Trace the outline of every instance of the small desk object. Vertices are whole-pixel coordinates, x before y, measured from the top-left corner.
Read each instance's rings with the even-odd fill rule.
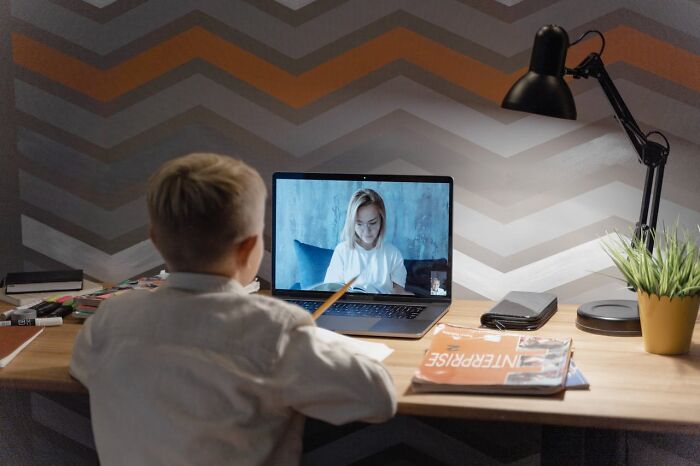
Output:
[[[641,337],[609,337],[584,332],[575,328],[576,305],[560,305],[558,311],[542,329],[527,334],[555,337],[573,337],[575,363],[590,382],[590,390],[571,390],[550,396],[508,396],[461,394],[415,394],[410,387],[410,380],[430,342],[430,333],[420,340],[372,339],[386,344],[395,350],[385,361],[396,383],[399,414],[420,416],[447,417],[474,420],[540,423],[545,425],[688,433],[700,433],[700,375],[700,332],[697,323],[690,354],[670,357],[650,354],[644,351]],[[6,367],[0,370],[0,387],[28,390],[86,393],[86,389],[68,374],[73,342],[81,326],[78,320],[69,317],[63,326],[48,328]],[[465,301],[457,300],[441,321],[478,328],[480,315],[489,309],[493,303],[486,301]]]

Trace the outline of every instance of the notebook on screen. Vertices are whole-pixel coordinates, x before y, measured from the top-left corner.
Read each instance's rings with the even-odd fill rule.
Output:
[[[423,176],[293,173],[274,173],[273,178],[272,201],[272,294],[280,298],[294,302],[312,312],[319,304],[353,277],[358,277],[347,294],[316,320],[319,326],[344,334],[419,338],[446,312],[451,302],[452,290],[452,235],[453,183],[451,177]]]

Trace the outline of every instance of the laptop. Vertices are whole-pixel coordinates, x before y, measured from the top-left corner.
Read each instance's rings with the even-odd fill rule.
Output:
[[[349,291],[317,319],[318,326],[344,334],[370,336],[420,338],[447,312],[452,300],[452,273],[453,181],[451,177],[424,176],[301,173],[283,173],[273,174],[272,202],[272,295],[294,303],[312,312],[327,298],[351,279],[357,277]]]

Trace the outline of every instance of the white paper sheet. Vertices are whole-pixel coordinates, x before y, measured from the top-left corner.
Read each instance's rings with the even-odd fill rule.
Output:
[[[351,352],[358,353],[380,362],[387,358],[394,350],[388,346],[382,343],[369,342],[344,335],[325,329],[317,327],[315,334],[318,339],[330,344],[338,344],[346,346]]]

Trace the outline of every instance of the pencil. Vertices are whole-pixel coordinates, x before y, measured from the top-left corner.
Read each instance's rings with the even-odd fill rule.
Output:
[[[342,296],[349,288],[355,281],[359,275],[350,280],[341,288],[332,295],[317,309],[316,309],[312,315],[312,319],[315,320]]]

